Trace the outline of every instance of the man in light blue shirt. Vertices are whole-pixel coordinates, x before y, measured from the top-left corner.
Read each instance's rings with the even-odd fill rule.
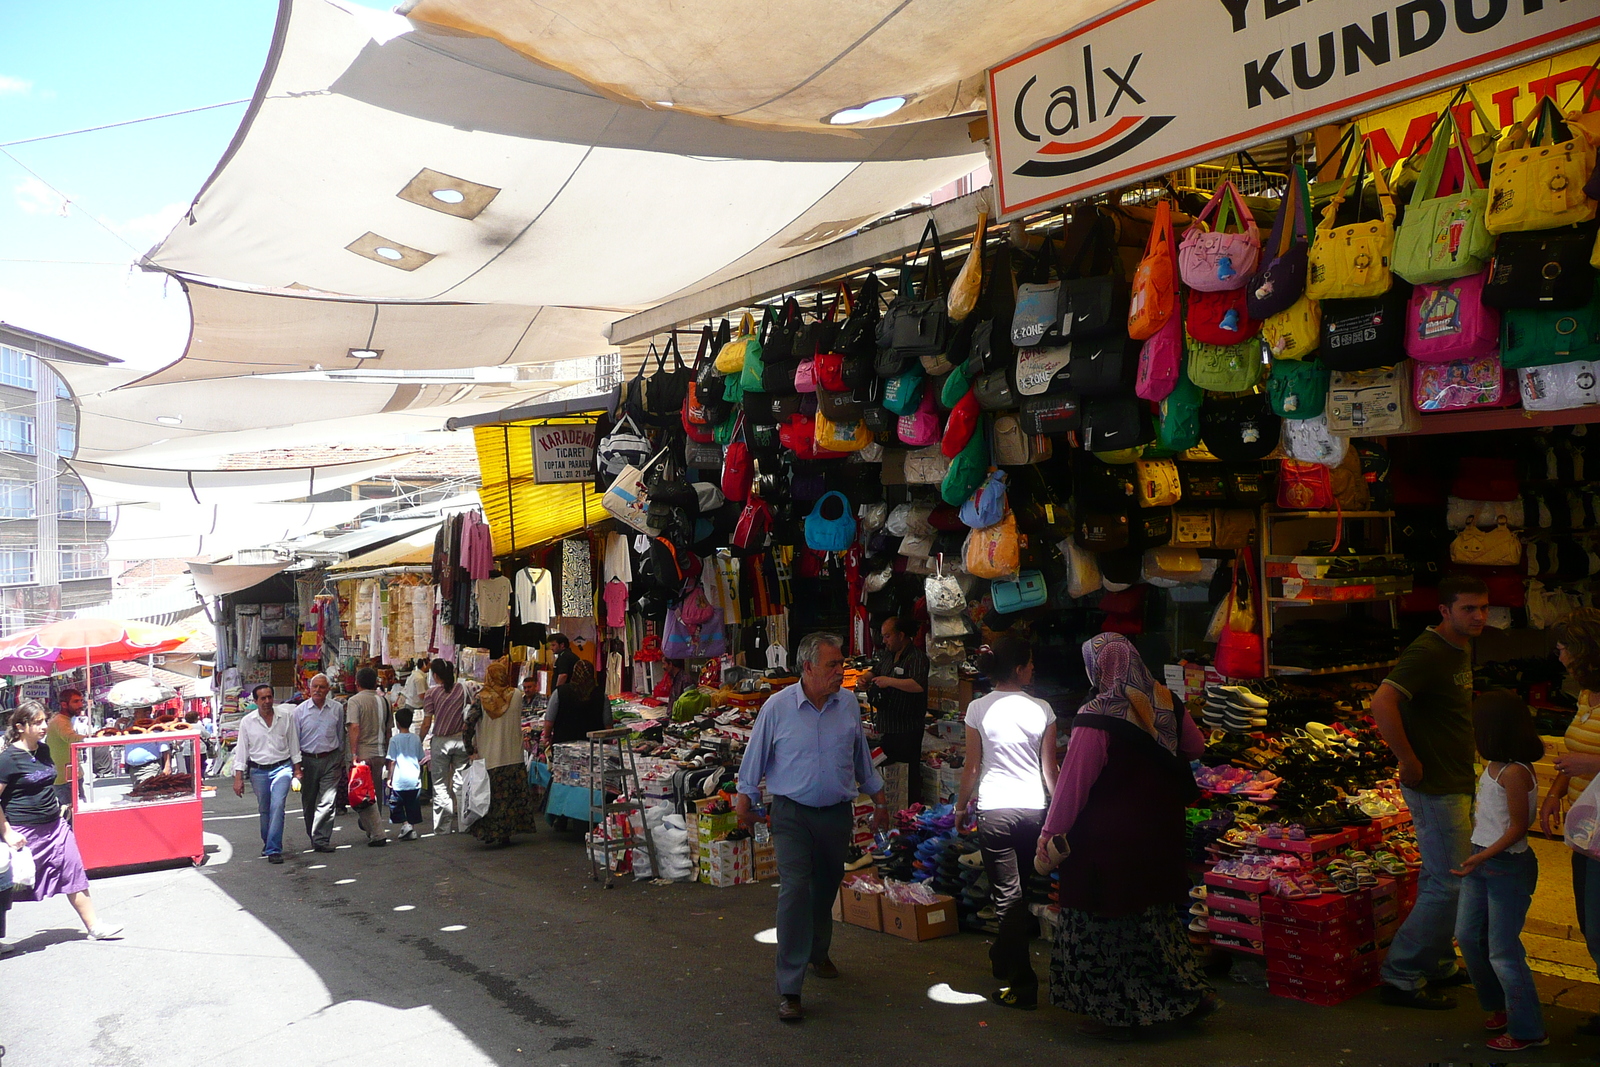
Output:
[[[837,978],[838,971],[829,958],[832,929],[831,910],[842,879],[852,830],[852,802],[860,791],[870,793],[876,802],[875,825],[886,825],[888,814],[883,782],[873,767],[855,694],[840,690],[844,674],[843,640],[835,634],[813,633],[803,638],[796,652],[802,680],[769,698],[758,716],[740,770],[736,808],[741,826],[749,827],[757,820],[751,807],[760,801],[763,778],[773,798],[770,815],[780,881],[777,909],[777,985],[780,1021],[802,1020],[800,995],[808,963],[819,978]]]
[[[293,711],[302,758],[302,805],[307,834],[317,852],[335,852],[331,837],[340,784],[345,773],[344,736],[344,709],[340,702],[330,697],[331,683],[326,674],[313,675],[308,684],[310,698],[299,704]]]

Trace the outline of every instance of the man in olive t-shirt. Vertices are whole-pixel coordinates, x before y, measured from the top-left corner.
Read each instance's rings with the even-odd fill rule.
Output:
[[[1436,1010],[1454,1009],[1455,1000],[1434,990],[1467,980],[1457,966],[1453,937],[1461,880],[1451,873],[1470,856],[1475,742],[1470,706],[1472,698],[1471,640],[1484,630],[1488,605],[1487,587],[1476,578],[1446,578],[1439,587],[1441,621],[1418,636],[1373,696],[1372,713],[1382,735],[1397,758],[1402,791],[1413,818],[1422,864],[1415,907],[1396,935],[1382,966],[1382,999],[1388,1004]]]

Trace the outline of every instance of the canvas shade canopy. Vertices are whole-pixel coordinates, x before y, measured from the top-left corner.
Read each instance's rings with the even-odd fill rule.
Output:
[[[97,503],[134,502],[213,504],[243,504],[295,500],[355,484],[403,466],[407,456],[403,454],[376,459],[315,466],[251,470],[177,470],[109,464],[83,460],[72,461],[72,466]]]
[[[69,670],[95,663],[103,663],[168,652],[183,644],[188,636],[182,631],[141,622],[115,619],[75,618],[23,630],[0,641],[0,673],[44,673]],[[16,668],[31,664],[48,664],[49,671],[24,671]]]
[[[189,277],[369,298],[627,309],[653,304],[681,290],[745,272],[847,232],[983,165],[961,119],[933,132],[919,125],[849,133],[748,131],[713,119],[659,112],[607,99],[570,76],[536,64],[494,41],[412,24],[401,17],[320,0],[285,0],[272,52],[251,109],[221,164],[171,234],[146,257],[145,265]],[[771,51],[794,47],[772,26],[759,34]],[[986,63],[1010,53],[1009,43],[983,58]],[[1060,25],[1059,13],[1037,28],[1038,33]],[[945,35],[969,30],[938,20]]]
[[[293,540],[306,534],[346,524],[374,506],[374,500],[307,503],[283,502],[240,504],[194,504],[124,505],[118,508],[109,540],[113,559],[191,558],[217,558],[245,548]]]

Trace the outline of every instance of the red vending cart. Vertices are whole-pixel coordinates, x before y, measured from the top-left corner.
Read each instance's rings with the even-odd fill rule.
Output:
[[[199,865],[204,859],[202,820],[203,766],[202,738],[198,732],[164,732],[91,738],[72,744],[72,771],[74,831],[85,867],[90,870],[185,859]],[[168,745],[174,771],[131,788],[122,772],[122,750],[131,744]],[[95,774],[94,752],[109,748],[114,759],[112,776]],[[186,757],[187,768],[177,772],[181,757]]]

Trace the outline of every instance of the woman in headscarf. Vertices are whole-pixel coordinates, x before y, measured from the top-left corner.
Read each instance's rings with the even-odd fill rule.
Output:
[[[544,745],[583,740],[589,732],[607,728],[609,716],[609,705],[597,685],[597,677],[592,663],[579,657],[571,670],[568,682],[558,687],[549,700],[544,720],[543,733]]]
[[[1195,1022],[1216,1010],[1220,1002],[1201,976],[1183,921],[1189,883],[1185,870],[1185,807],[1198,794],[1188,762],[1201,754],[1204,740],[1188,715],[1175,710],[1171,692],[1157,684],[1131,643],[1121,635],[1103,632],[1082,646],[1088,677],[1096,693],[1076,715],[1064,763],[1037,847],[1041,871],[1061,852],[1060,913],[1052,951],[1050,997],[1057,1006],[1091,1018],[1083,1032],[1113,1039],[1127,1039],[1140,1028],[1171,1021]]]
[[[483,712],[476,724],[474,741],[477,758],[483,759],[490,776],[490,806],[488,812],[470,827],[470,834],[489,845],[508,845],[512,833],[535,831],[536,810],[523,760],[522,695],[510,682],[510,663],[504,658],[489,663],[486,680],[476,699]]]

